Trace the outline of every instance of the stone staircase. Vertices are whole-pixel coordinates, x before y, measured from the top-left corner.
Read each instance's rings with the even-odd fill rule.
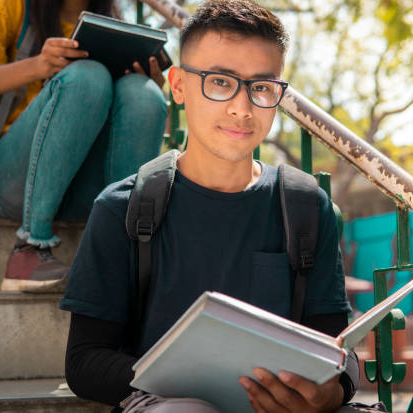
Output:
[[[78,399],[65,385],[64,372],[64,361],[70,314],[58,309],[60,294],[34,294],[14,292],[0,292],[0,412],[50,413],[110,412],[110,407]],[[55,224],[54,231],[62,240],[62,245],[53,252],[66,265],[71,265],[85,225],[59,222]],[[4,276],[7,260],[15,241],[15,232],[19,226],[18,222],[0,219],[0,282]]]
[[[86,401],[78,398],[68,389],[63,379],[34,379],[30,380],[4,380],[0,381],[0,413],[13,413],[17,412],[34,413],[109,413],[113,408],[98,403]]]

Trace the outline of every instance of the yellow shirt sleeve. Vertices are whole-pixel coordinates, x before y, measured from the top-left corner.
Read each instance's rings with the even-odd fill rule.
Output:
[[[24,16],[24,5],[23,0],[0,0],[0,64],[10,63],[15,57],[18,38],[20,33]]]
[[[0,0],[0,64],[6,64],[14,61],[17,51],[17,44],[23,23],[25,8],[24,0]],[[10,126],[26,108],[42,89],[42,81],[39,80],[27,85],[26,95],[23,100],[15,110],[9,116],[3,129],[0,134],[4,134],[8,130]],[[70,37],[75,25],[62,21],[61,24],[64,37]]]

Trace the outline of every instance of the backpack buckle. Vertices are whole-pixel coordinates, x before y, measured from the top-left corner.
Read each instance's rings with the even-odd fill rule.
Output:
[[[314,263],[314,259],[312,254],[310,253],[305,253],[301,255],[301,268],[304,269],[308,269],[313,267]]]
[[[149,242],[151,239],[154,232],[154,223],[152,222],[145,222],[138,220],[136,225],[138,238],[140,242]]]

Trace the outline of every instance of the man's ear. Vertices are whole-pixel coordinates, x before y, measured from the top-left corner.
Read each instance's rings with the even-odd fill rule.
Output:
[[[183,104],[184,102],[183,84],[182,75],[182,69],[176,66],[172,66],[174,67],[171,67],[168,74],[168,78],[170,85],[173,97],[174,100],[176,104]]]

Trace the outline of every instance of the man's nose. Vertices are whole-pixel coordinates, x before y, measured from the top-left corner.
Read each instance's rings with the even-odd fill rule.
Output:
[[[247,119],[252,117],[252,107],[253,105],[248,95],[247,85],[241,85],[241,86],[236,95],[232,99],[228,101],[228,113],[233,116],[237,117],[241,119]]]

